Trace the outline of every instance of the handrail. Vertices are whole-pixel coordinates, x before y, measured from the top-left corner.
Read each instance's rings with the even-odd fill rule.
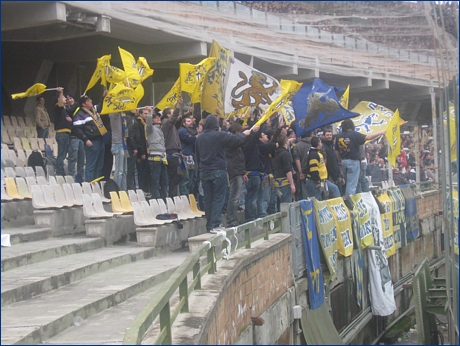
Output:
[[[171,327],[180,312],[189,312],[188,299],[192,291],[197,289],[201,289],[201,277],[207,273],[213,275],[216,271],[216,263],[223,257],[223,253],[216,256],[216,246],[221,242],[225,247],[226,243],[225,237],[223,233],[218,233],[200,246],[186,258],[182,264],[177,268],[169,279],[163,284],[161,288],[129,325],[126,332],[123,340],[123,344],[141,344],[142,339],[150,326],[157,317],[160,316],[160,333],[153,344],[172,344],[172,338]],[[234,251],[243,247],[250,249],[253,242],[263,238],[268,241],[270,234],[276,233],[281,231],[281,213],[276,213],[260,219],[255,220],[227,230],[225,235],[230,236],[244,233],[244,241],[239,243],[233,250]],[[170,299],[179,288],[179,303],[171,313]],[[251,238],[251,231],[260,226],[264,232]],[[207,263],[202,268],[200,257],[207,253]],[[193,271],[193,278],[191,283],[187,286],[187,277],[190,271]]]

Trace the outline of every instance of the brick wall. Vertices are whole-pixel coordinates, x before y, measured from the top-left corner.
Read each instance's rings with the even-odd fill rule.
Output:
[[[268,253],[244,267],[224,290],[221,295],[222,297],[218,305],[215,315],[211,317],[213,321],[210,324],[207,336],[207,344],[233,344],[251,322],[251,317],[258,317],[293,285],[292,278],[292,269],[290,247],[290,243],[287,242],[278,248]]]
[[[417,196],[417,208],[419,216],[419,219],[424,219],[438,213],[442,208],[442,194],[438,191],[434,191],[432,192],[428,192],[423,194],[423,198]]]

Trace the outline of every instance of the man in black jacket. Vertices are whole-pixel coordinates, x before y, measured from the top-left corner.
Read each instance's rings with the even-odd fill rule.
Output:
[[[225,200],[225,192],[228,184],[227,163],[225,156],[225,147],[235,147],[239,146],[245,137],[250,134],[251,130],[247,130],[237,135],[226,132],[220,132],[217,117],[211,114],[207,116],[203,127],[203,131],[196,141],[196,157],[199,167],[200,177],[204,193],[204,208],[207,221],[206,228],[208,232],[215,233],[220,230],[222,219],[222,210]],[[253,129],[258,130],[258,127]]]
[[[64,160],[67,154],[70,143],[70,137],[72,126],[72,119],[67,113],[65,107],[66,103],[66,99],[63,94],[63,88],[57,88],[58,93],[57,97],[57,101],[54,110],[54,121],[56,134],[55,137],[58,147],[58,153],[56,161],[56,174],[63,176],[65,175],[64,166]]]
[[[328,180],[335,184],[339,189],[339,191],[342,191],[342,182],[343,178],[341,170],[338,162],[337,153],[334,148],[333,134],[331,129],[326,129],[324,132],[324,138],[322,139],[323,149],[324,156],[326,160],[326,166],[328,174]]]

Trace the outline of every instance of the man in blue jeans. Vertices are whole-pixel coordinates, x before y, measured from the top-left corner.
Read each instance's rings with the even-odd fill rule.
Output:
[[[69,147],[70,141],[70,136],[72,125],[72,119],[67,113],[65,107],[66,103],[66,99],[63,94],[63,88],[57,88],[58,93],[56,103],[54,110],[54,119],[56,135],[55,137],[58,147],[58,153],[56,161],[56,174],[61,176],[65,176],[64,165],[64,161],[66,157]]]
[[[359,147],[367,141],[372,140],[380,136],[385,134],[385,130],[366,135],[360,133],[355,131],[355,125],[351,119],[346,119],[341,123],[342,132],[338,134],[336,142],[335,149],[340,155],[339,167],[343,170],[344,177],[346,180],[346,188],[345,197],[356,194],[359,176],[360,175],[361,157]]]
[[[243,140],[246,136],[250,134],[251,130],[247,130],[238,134],[234,134],[219,131],[219,123],[215,115],[212,114],[207,116],[204,124],[203,131],[198,137],[195,144],[196,152],[196,159],[199,164],[200,177],[204,193],[204,210],[207,221],[206,226],[207,231],[211,233],[216,233],[221,229],[222,215],[222,211],[225,201],[226,189],[228,185],[227,164],[225,153],[225,147],[237,147]]]

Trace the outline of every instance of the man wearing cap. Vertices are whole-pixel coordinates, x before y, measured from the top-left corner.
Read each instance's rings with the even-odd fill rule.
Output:
[[[78,138],[82,140],[85,146],[86,164],[85,181],[90,182],[95,179],[100,177],[104,161],[104,149],[103,136],[108,132],[102,122],[100,115],[98,114],[93,106],[92,101],[86,94],[79,99],[79,104],[80,108],[75,115],[73,122],[74,130]]]

